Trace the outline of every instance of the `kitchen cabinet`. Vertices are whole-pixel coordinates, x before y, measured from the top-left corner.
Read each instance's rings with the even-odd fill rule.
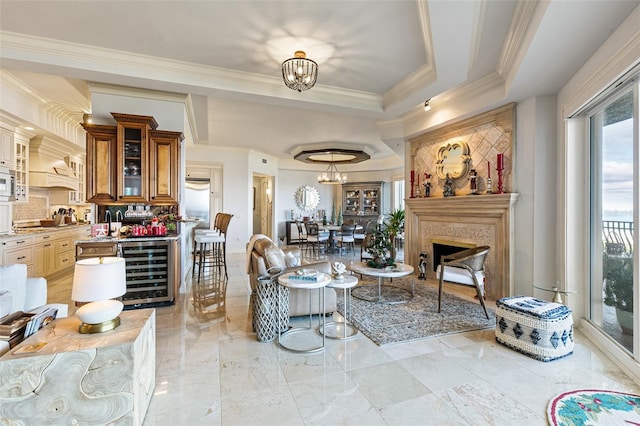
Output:
[[[150,145],[149,149],[150,157],[150,201],[158,203],[167,203],[176,204],[180,201],[178,180],[179,178],[179,168],[180,148],[183,137],[181,132],[160,131],[156,130],[150,132]]]
[[[86,239],[90,233],[90,226],[69,226],[63,229],[54,228],[50,231],[41,232],[2,239],[3,254],[0,264],[22,263],[27,265],[28,277],[45,277],[72,267],[75,263],[76,241]]]
[[[66,161],[69,167],[73,172],[78,181],[78,191],[69,191],[69,204],[84,204],[86,195],[85,190],[85,162],[84,158],[72,156],[67,156]]]
[[[158,124],[153,117],[125,114],[111,113],[118,125],[114,126],[83,124],[87,134],[87,145],[86,188],[88,201],[101,205],[110,204],[118,205],[140,203],[155,205],[172,205],[179,202],[178,181],[180,174],[180,145],[183,138],[183,133],[157,130]]]
[[[343,220],[351,219],[358,223],[363,224],[369,221],[377,221],[378,217],[382,212],[382,195],[384,182],[379,181],[373,182],[351,183],[342,184],[343,198]]]
[[[2,201],[0,204],[0,232],[5,233],[9,232],[12,228],[12,202],[6,201],[7,202]]]
[[[28,136],[16,133],[14,140],[14,147],[15,183],[15,193],[16,201],[28,201],[29,189],[29,183],[28,179],[29,175],[29,141]]]
[[[96,125],[86,124],[83,126],[87,132],[86,149],[87,168],[86,185],[86,195],[87,201],[91,203],[102,204],[113,203],[117,201],[116,173],[117,160],[117,130],[115,126]]]
[[[10,169],[14,169],[13,159],[14,139],[14,132],[8,129],[0,128],[0,166],[6,167]]]

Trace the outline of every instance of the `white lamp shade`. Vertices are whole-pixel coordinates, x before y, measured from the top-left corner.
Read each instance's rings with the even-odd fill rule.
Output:
[[[126,271],[124,258],[111,257],[97,258],[84,259],[76,262],[75,267],[71,299],[75,301],[82,302],[89,302],[106,300],[121,296],[126,293]]]

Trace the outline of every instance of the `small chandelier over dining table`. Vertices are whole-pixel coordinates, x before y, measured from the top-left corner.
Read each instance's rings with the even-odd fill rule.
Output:
[[[340,173],[337,169],[336,165],[333,161],[333,154],[332,156],[332,160],[329,165],[326,171],[322,173],[318,176],[318,183],[323,184],[345,184],[347,181],[347,175],[344,173]]]
[[[285,60],[282,64],[282,72],[285,85],[290,88],[299,92],[312,88],[315,84],[317,79],[318,67],[316,62],[307,58],[305,51],[296,51],[293,58]]]

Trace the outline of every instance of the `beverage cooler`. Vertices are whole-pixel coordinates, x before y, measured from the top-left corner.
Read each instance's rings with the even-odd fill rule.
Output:
[[[127,241],[119,243],[120,256],[125,258],[126,268],[126,282],[127,290],[122,299],[126,309],[133,309],[145,307],[170,305],[174,303],[174,293],[175,283],[179,281],[179,269],[176,262],[179,256],[177,240],[166,240]]]

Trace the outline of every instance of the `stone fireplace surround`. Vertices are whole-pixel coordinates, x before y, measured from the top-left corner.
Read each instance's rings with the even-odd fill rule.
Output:
[[[406,241],[405,250],[405,261],[409,264],[418,264],[419,254],[423,251],[427,253],[427,278],[436,279],[432,263],[440,261],[433,258],[433,240],[448,241],[453,245],[488,245],[491,249],[485,262],[487,299],[495,300],[513,294],[514,285],[513,278],[513,250],[512,246],[513,234],[513,208],[518,198],[518,193],[459,196],[443,198],[422,198],[406,199],[405,232]]]

